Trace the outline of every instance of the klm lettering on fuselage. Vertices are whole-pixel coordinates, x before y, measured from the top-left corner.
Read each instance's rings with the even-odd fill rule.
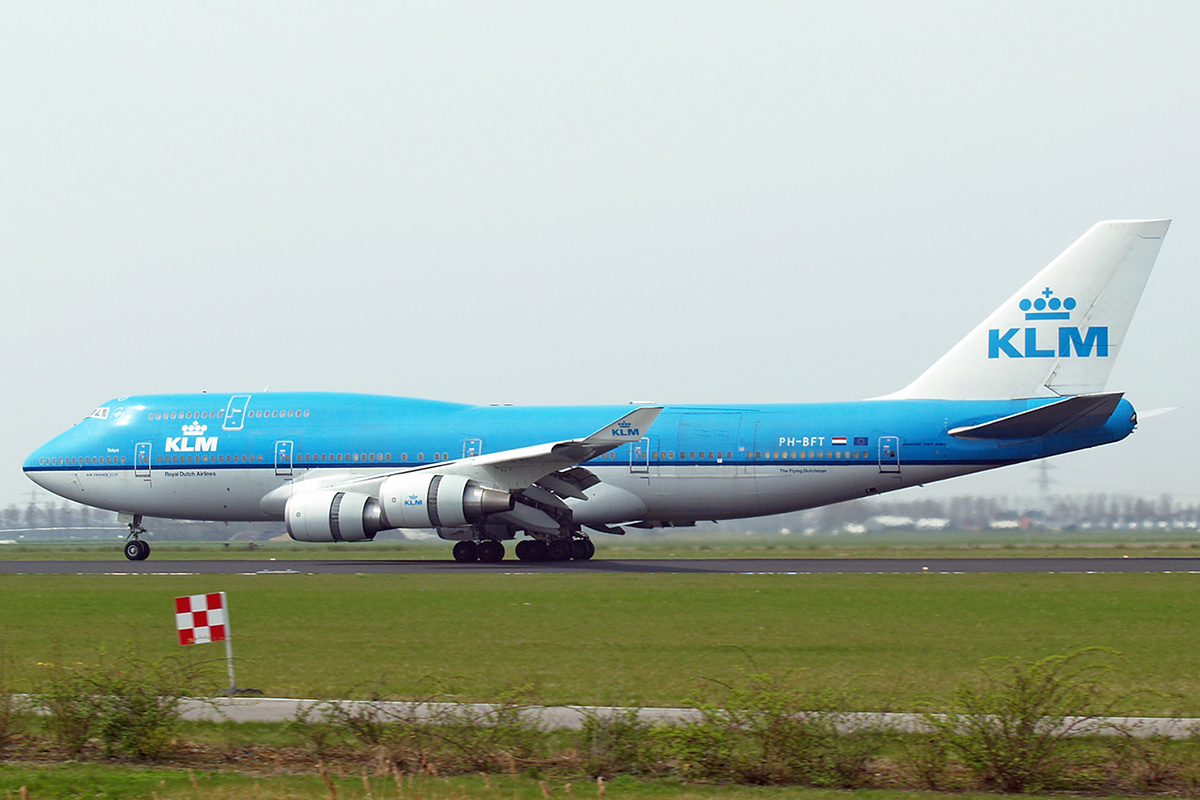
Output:
[[[216,452],[218,443],[218,437],[206,437],[202,435],[208,430],[206,425],[191,424],[183,426],[180,430],[186,435],[179,437],[167,437],[165,445],[165,452]]]
[[[1002,333],[1000,329],[990,329],[988,333],[988,358],[1040,358],[1093,357],[1109,357],[1108,326],[1091,327],[1082,332],[1077,326],[1059,326],[1055,335],[1050,329],[1033,327],[1011,328]],[[1036,300],[1022,299],[1019,305],[1027,320],[1068,320],[1076,305],[1075,299],[1071,297],[1061,300],[1047,287]]]
[[[213,452],[217,451],[218,437],[195,437],[194,441],[190,442],[190,437],[167,437],[165,447],[166,452]]]

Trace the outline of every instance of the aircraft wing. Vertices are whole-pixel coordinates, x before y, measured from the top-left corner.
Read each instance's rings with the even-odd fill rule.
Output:
[[[662,411],[662,407],[640,407],[582,439],[568,440],[482,455],[464,459],[439,467],[439,471],[462,475],[510,491],[526,488],[545,477],[597,457],[631,441],[639,440]]]
[[[269,493],[260,504],[264,510],[281,510],[290,496],[301,491],[320,490],[352,491],[377,494],[383,482],[392,475],[425,472],[464,476],[488,487],[512,492],[529,489],[538,483],[548,493],[585,499],[582,490],[598,482],[593,474],[577,465],[632,441],[638,441],[662,411],[662,407],[647,406],[637,408],[584,438],[565,440],[471,457],[360,476],[341,475],[298,481]]]

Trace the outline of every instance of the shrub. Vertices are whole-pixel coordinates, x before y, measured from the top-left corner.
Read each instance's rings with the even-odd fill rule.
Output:
[[[2,651],[0,651],[0,755],[4,752],[13,742],[27,731],[31,715],[28,704],[24,698],[14,696],[7,680],[7,665]]]
[[[1066,737],[1095,729],[1098,716],[1115,716],[1114,708],[1123,698],[1113,699],[1104,678],[1114,669],[1097,659],[1109,653],[1098,648],[1089,648],[1065,655],[1056,655],[1029,663],[1017,659],[985,667],[981,679],[976,684],[961,683],[956,692],[957,711],[943,716],[926,717],[933,733],[983,783],[1006,792],[1020,792],[1030,788],[1050,786],[1063,771]]]
[[[528,713],[528,705],[513,697],[489,706],[439,702],[432,698],[416,702],[394,703],[375,700],[331,701],[301,709],[291,724],[292,729],[310,740],[319,754],[327,752],[340,740],[355,740],[375,748],[402,772],[433,774],[493,771],[517,772],[546,751],[546,737],[538,721]]]
[[[186,697],[202,694],[200,670],[169,659],[154,663],[126,657],[113,666],[98,665],[73,669],[57,668],[38,698],[46,716],[45,724],[57,741],[71,754],[77,754],[92,737],[98,740],[106,756],[123,755],[128,757],[154,759],[162,757],[171,749],[180,723],[181,701]]]
[[[745,685],[731,687],[720,703],[697,706],[700,720],[656,728],[652,734],[659,757],[684,777],[766,784],[798,784],[852,788],[865,782],[867,762],[880,749],[887,735],[884,731],[854,724],[849,714],[850,698],[846,692],[824,689],[807,693],[788,686],[762,675],[750,677]]]
[[[510,695],[486,708],[458,703],[448,707],[436,716],[431,732],[448,745],[455,758],[457,768],[473,771],[504,771],[515,773],[527,766],[538,757],[543,756],[544,732],[540,723],[529,712],[529,705],[516,695]]]
[[[626,708],[607,711],[588,710],[584,715],[583,723],[576,739],[581,769],[591,778],[611,778],[619,774],[637,774],[647,770],[646,762],[652,726],[640,718],[640,708]]]

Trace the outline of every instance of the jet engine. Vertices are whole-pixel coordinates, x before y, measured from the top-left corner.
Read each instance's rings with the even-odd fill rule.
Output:
[[[383,523],[380,505],[376,499],[366,494],[325,490],[301,492],[289,498],[285,507],[285,517],[288,533],[294,540],[307,542],[354,541],[372,540],[379,530],[390,526]]]
[[[421,472],[395,475],[386,479],[381,486],[380,497],[383,519],[387,528],[455,528],[470,524],[489,514],[510,511],[514,508],[514,499],[510,492],[486,487],[463,476]]]

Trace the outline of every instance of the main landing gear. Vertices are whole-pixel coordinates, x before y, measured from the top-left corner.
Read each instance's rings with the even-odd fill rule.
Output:
[[[129,529],[124,547],[124,553],[126,558],[131,561],[143,561],[150,555],[150,544],[140,539],[141,535],[148,531],[141,525],[142,515],[134,515],[133,520],[127,524]]]
[[[488,563],[498,562],[504,559],[505,552],[503,544],[495,540],[486,539],[479,542],[467,540],[457,542],[453,549],[453,555],[456,562],[465,563],[477,561]]]
[[[526,562],[584,560],[590,560],[595,554],[595,545],[587,537],[557,538],[546,541],[535,539],[528,539],[518,542],[515,548],[515,553],[518,559]],[[504,560],[505,552],[503,544],[495,540],[485,539],[477,542],[468,540],[456,542],[453,551],[454,560],[461,563],[478,562],[493,563]]]

